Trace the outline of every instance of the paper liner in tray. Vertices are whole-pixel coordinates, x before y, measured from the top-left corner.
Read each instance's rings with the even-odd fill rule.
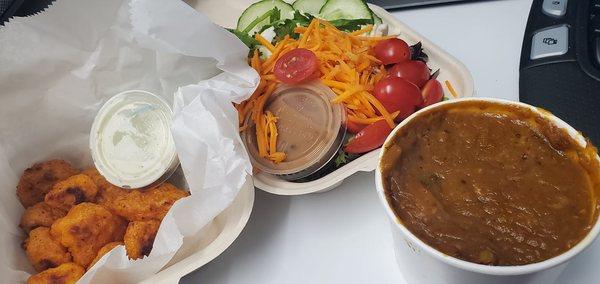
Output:
[[[194,263],[199,266],[215,257],[236,238],[248,218],[253,201],[253,192],[249,176],[251,165],[237,132],[237,116],[231,102],[243,100],[252,93],[258,82],[257,73],[246,64],[247,48],[233,35],[213,23],[180,0],[104,0],[60,0],[42,13],[31,17],[13,19],[0,30],[0,185],[0,222],[4,228],[0,233],[0,245],[5,253],[0,269],[3,283],[23,283],[33,271],[20,245],[25,237],[17,226],[23,209],[15,196],[15,187],[23,170],[36,162],[54,158],[67,159],[79,168],[92,166],[88,145],[90,127],[96,113],[103,103],[114,95],[128,89],[139,89],[149,91],[174,104],[173,135],[184,173],[192,195],[178,201],[164,218],[149,256],[135,261],[128,260],[121,245],[106,255],[82,277],[79,283],[134,283],[150,277],[167,265],[171,268],[192,258]]]

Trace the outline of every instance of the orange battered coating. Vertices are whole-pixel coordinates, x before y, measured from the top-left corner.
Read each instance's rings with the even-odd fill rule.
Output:
[[[65,216],[67,211],[57,208],[52,207],[44,202],[40,202],[26,209],[21,218],[20,224],[19,226],[27,233],[28,233],[35,228],[40,227],[50,227],[54,221]]]
[[[66,216],[58,220],[51,226],[51,235],[62,243],[68,249],[72,256],[74,262],[84,267],[88,267],[91,262],[97,255],[99,250],[108,243],[122,240],[126,227],[126,222],[103,207],[96,204],[84,202],[73,207]]]
[[[28,238],[24,241],[23,246],[29,261],[38,272],[55,267],[63,263],[72,262],[71,256],[65,247],[51,237],[50,229],[46,227],[39,227],[33,230],[32,230]]]
[[[61,160],[51,160],[34,164],[33,166],[25,170],[17,186],[17,196],[22,205],[26,208],[31,206],[44,200],[44,196],[51,190],[55,183],[78,173],[78,170],[74,169],[67,161]]]
[[[117,187],[104,191],[98,202],[108,208],[116,214],[130,221],[155,220],[161,220],[173,204],[178,200],[189,195],[189,193],[178,188],[168,183],[164,183],[160,185],[149,189],[134,189],[130,190],[122,189]]]
[[[124,241],[127,253],[130,259],[138,259],[143,257],[149,255],[152,249],[154,240],[160,225],[160,221],[152,220],[147,221],[136,221],[130,222],[125,233]]]
[[[68,263],[64,263],[57,267],[46,270],[30,277],[27,282],[29,284],[73,284],[77,282],[77,280],[81,278],[85,272],[83,267],[75,263],[70,262]]]
[[[100,174],[96,168],[92,167],[84,170],[82,173],[90,177],[94,182],[100,191],[101,191],[106,188],[111,186],[115,187],[110,183]]]
[[[98,190],[98,188],[92,179],[88,175],[82,174],[77,174],[55,184],[50,192],[45,195],[45,202],[53,207],[60,208],[64,210],[68,210],[75,205],[85,202],[90,202],[94,201]]]
[[[92,167],[87,169],[83,171],[83,174],[88,175],[94,182],[98,188],[98,191],[96,199],[96,203],[102,205],[111,210],[111,204],[115,199],[119,198],[128,194],[131,189],[124,189],[116,186],[107,181],[98,171],[97,169]]]

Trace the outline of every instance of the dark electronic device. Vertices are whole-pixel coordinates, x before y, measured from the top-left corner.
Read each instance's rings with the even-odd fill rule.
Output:
[[[409,8],[425,6],[441,4],[447,4],[461,2],[468,2],[483,1],[481,0],[367,0],[367,2],[374,4],[381,7],[385,9],[392,9]]]
[[[10,17],[17,16],[21,17],[25,16],[29,16],[41,11],[48,7],[54,0],[0,0],[0,26],[5,22],[9,21]]]
[[[534,0],[531,9],[524,37],[520,65],[520,75],[519,84],[521,101],[546,109],[562,119],[591,139],[595,145],[600,145],[600,0]]]
[[[13,16],[18,9],[21,5],[23,1],[24,0],[0,0],[0,24],[1,24],[6,21],[12,16]]]

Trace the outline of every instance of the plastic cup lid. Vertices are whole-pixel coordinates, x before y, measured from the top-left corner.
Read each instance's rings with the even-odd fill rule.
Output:
[[[269,111],[278,118],[277,123],[278,136],[277,145],[278,151],[286,152],[286,159],[278,164],[259,156],[255,131],[255,127],[252,123],[249,128],[242,133],[242,138],[250,154],[253,164],[263,172],[281,176],[282,178],[290,180],[297,179],[310,175],[324,166],[337,152],[343,141],[346,132],[345,123],[346,116],[344,108],[341,104],[331,103],[331,99],[335,98],[335,94],[330,89],[316,81],[299,85],[281,85],[271,96],[265,105],[264,110]],[[248,123],[252,121],[247,117]]]
[[[169,106],[163,99],[149,92],[137,90],[131,90],[117,94],[106,102],[99,111],[92,125],[90,136],[90,148],[95,165],[99,172],[112,184],[125,188],[140,188],[168,178],[175,170],[179,163],[170,129],[173,114]]]

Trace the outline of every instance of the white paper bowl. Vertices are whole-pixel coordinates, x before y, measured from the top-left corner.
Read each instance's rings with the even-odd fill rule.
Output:
[[[474,93],[474,85],[472,76],[466,66],[429,40],[398,20],[392,15],[378,6],[370,5],[371,9],[388,25],[390,34],[397,34],[410,45],[420,42],[429,58],[428,66],[434,70],[441,69],[440,74],[438,78],[442,84],[445,96],[451,97],[450,93],[443,82],[449,80],[460,97],[472,97]],[[327,175],[314,181],[301,183],[286,181],[271,175],[262,173],[254,175],[254,183],[257,188],[278,195],[298,195],[328,191],[340,185],[346,178],[359,171],[373,171],[376,167],[380,150],[375,150],[362,156]],[[230,28],[236,26],[237,19],[244,9],[256,0],[186,0],[190,5],[207,16],[217,24]]]
[[[455,258],[444,254],[420,240],[405,227],[396,216],[385,195],[380,166],[378,165],[376,171],[375,182],[378,195],[390,220],[394,242],[395,253],[399,268],[408,283],[432,283],[469,284],[484,283],[489,284],[504,283],[508,284],[523,283],[553,283],[571,259],[592,243],[600,231],[600,221],[596,220],[595,225],[581,241],[569,250],[559,255],[544,261],[527,265],[513,266],[491,266],[473,263]],[[428,112],[449,104],[459,104],[466,101],[475,101],[490,102],[515,106],[529,109],[546,117],[557,126],[565,130],[583,147],[587,143],[583,136],[565,122],[547,112],[523,103],[497,99],[479,98],[470,98],[443,102],[418,111],[406,119],[395,128],[385,141],[384,148],[388,145],[394,136],[410,121]],[[378,162],[385,154],[385,150],[378,156]],[[595,157],[600,161],[599,156]]]
[[[240,190],[236,198],[231,205],[217,216],[204,228],[195,236],[189,238],[185,238],[182,246],[168,264],[159,272],[140,283],[178,283],[182,277],[206,264],[217,257],[230,246],[242,231],[249,219],[252,209],[254,201],[254,187],[250,176],[244,185]]]

